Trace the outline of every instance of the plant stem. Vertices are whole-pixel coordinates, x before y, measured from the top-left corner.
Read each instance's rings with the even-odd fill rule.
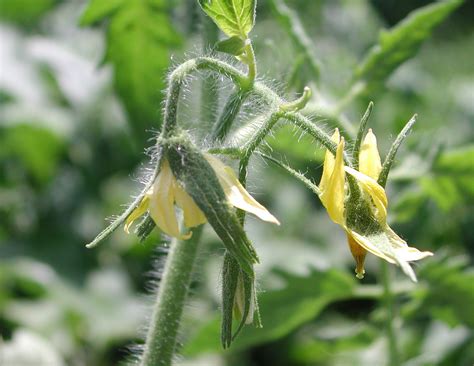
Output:
[[[151,323],[147,336],[143,358],[141,362],[141,366],[170,366],[173,358],[179,326],[184,305],[187,295],[192,272],[202,231],[202,225],[193,230],[193,236],[188,240],[180,240],[174,239],[171,244],[171,249],[167,259],[164,271],[153,312]]]
[[[392,292],[391,285],[391,273],[390,269],[388,265],[385,261],[381,261],[381,268],[383,287],[383,300],[386,310],[386,326],[387,336],[389,351],[389,366],[399,366],[400,362],[398,353],[397,338],[396,340],[395,330],[393,322],[395,317],[394,304],[394,296]]]
[[[249,42],[245,47],[245,51],[248,69],[247,79],[250,87],[253,83],[255,79],[257,72],[256,58],[255,55],[253,47],[251,42]],[[244,89],[248,89],[250,88],[246,88]]]

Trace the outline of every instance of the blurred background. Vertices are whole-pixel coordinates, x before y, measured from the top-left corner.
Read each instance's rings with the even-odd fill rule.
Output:
[[[157,231],[143,242],[118,230],[95,250],[84,247],[138,191],[150,157],[144,153],[160,125],[160,112],[165,78],[170,66],[207,51],[218,35],[216,27],[203,17],[195,0],[93,0],[89,8],[86,0],[0,0],[0,366],[44,365],[103,366],[125,364],[140,350],[150,313],[150,307],[168,249]],[[262,0],[258,2],[256,27],[252,34],[261,79],[289,97],[299,94],[304,85],[311,85],[316,94],[305,113],[322,116],[340,106],[340,118],[356,126],[370,99],[376,102],[370,125],[377,135],[382,156],[387,152],[392,140],[412,115],[418,113],[418,123],[401,150],[388,184],[391,224],[411,245],[436,254],[414,266],[420,283],[413,285],[397,268],[392,268],[395,301],[395,328],[401,362],[405,365],[472,365],[474,361],[474,38],[474,2],[468,1],[439,24],[415,56],[345,105],[338,104],[348,93],[353,75],[368,50],[378,42],[380,30],[394,26],[416,8],[430,4],[429,0],[286,1]],[[388,353],[384,329],[387,310],[382,301],[380,259],[368,256],[365,279],[357,281],[353,274],[354,265],[343,232],[330,221],[317,198],[301,184],[277,168],[253,158],[248,188],[283,224],[276,228],[248,217],[247,228],[262,260],[258,270],[261,311],[264,329],[245,329],[230,350],[223,351],[219,343],[220,272],[223,248],[213,231],[207,228],[183,321],[179,365],[235,366],[386,365]],[[274,152],[318,183],[323,155],[319,145],[293,128],[283,127],[267,141]],[[202,74],[189,79],[180,118],[202,142],[214,111],[200,101],[210,97],[199,81],[209,75]],[[209,81],[222,106],[230,90],[228,82],[215,78]],[[238,122],[242,124],[254,118],[255,101],[248,101]],[[293,40],[295,23],[307,35],[306,49]],[[328,131],[335,126],[330,116],[322,120]]]

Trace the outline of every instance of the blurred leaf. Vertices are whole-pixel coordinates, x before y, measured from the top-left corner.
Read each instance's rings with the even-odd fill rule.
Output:
[[[474,175],[474,145],[469,145],[458,149],[449,151],[442,154],[435,163],[431,175],[422,178],[420,183],[424,191],[429,197],[433,198],[440,208],[447,211],[460,204],[466,204],[473,201],[474,197],[474,187],[473,183]]]
[[[111,341],[122,340],[127,340],[135,337],[137,327],[142,323],[144,314],[143,299],[134,294],[124,271],[112,268],[102,269],[89,274],[83,287],[77,287],[57,275],[49,266],[30,260],[19,259],[1,263],[0,268],[0,275],[13,279],[20,278],[46,290],[39,299],[12,297],[4,306],[3,313],[6,318],[50,338],[56,332],[63,334],[62,339],[55,341],[55,345],[68,350],[71,343],[83,340],[94,340],[95,347],[104,349]]]
[[[126,109],[130,124],[137,136],[146,136],[148,130],[152,127],[156,127],[160,117],[161,90],[165,87],[164,80],[164,75],[169,65],[169,49],[180,44],[180,37],[173,28],[166,10],[166,1],[159,0],[126,1],[114,0],[92,0],[81,17],[81,25],[89,25],[98,21],[105,17],[109,17],[107,40],[107,48],[104,61],[111,63],[114,67],[114,85]]]
[[[464,2],[462,0],[445,0],[423,7],[412,12],[400,23],[388,31],[381,31],[378,44],[371,48],[365,58],[355,72],[355,78],[354,83],[362,81],[368,84],[368,88],[377,84],[381,83],[400,65],[407,60],[415,55],[421,45],[431,34],[434,28],[439,24]]]
[[[474,294],[474,272],[473,268],[467,268],[467,261],[461,258],[451,258],[447,257],[447,259],[431,260],[424,265],[419,272],[419,277],[428,282],[429,286],[429,290],[420,307],[420,308],[443,321],[453,326],[460,324],[465,324],[474,327]]]
[[[318,316],[327,305],[334,301],[345,298],[350,297],[354,286],[354,280],[347,275],[337,271],[321,272],[314,270],[306,277],[300,277],[283,272],[279,272],[286,282],[285,288],[265,292],[259,295],[260,314],[262,318],[263,328],[245,328],[231,346],[233,351],[276,340],[287,335],[303,324]],[[218,352],[222,349],[219,341],[220,323],[220,317],[216,317],[202,327],[192,339],[185,345],[183,353],[190,356],[208,352]]]
[[[330,364],[328,361],[333,359],[344,352],[353,352],[358,349],[364,349],[381,334],[374,326],[367,324],[356,323],[348,319],[332,319],[326,327],[322,326],[318,323],[312,326],[318,328],[317,332],[312,332],[311,335],[304,338],[300,336],[290,349],[291,358],[299,364],[313,364],[317,363]]]
[[[325,150],[320,148],[317,142],[308,134],[301,134],[301,132],[295,132],[294,126],[283,126],[276,131],[271,139],[267,139],[271,147],[276,150],[283,153],[291,159],[295,159],[304,162],[313,162],[317,163],[323,161]]]
[[[248,34],[253,28],[255,20],[255,16],[256,0],[199,0],[199,3],[202,8],[213,20],[224,33],[230,37],[236,36],[246,40]]]
[[[57,135],[45,128],[36,126],[29,124],[18,124],[8,127],[0,128],[1,133],[0,136],[0,159],[17,159],[36,180],[43,183],[49,180],[54,173],[62,152],[65,146],[63,141]]]
[[[33,24],[56,4],[56,0],[0,0],[0,19],[2,19],[26,26],[29,26]]]
[[[90,0],[89,4],[82,15],[80,21],[80,25],[84,26],[91,25],[102,20],[105,17],[110,15],[119,8],[123,4],[125,0],[110,0],[106,1],[102,0]]]
[[[276,19],[292,40],[293,45],[302,56],[302,66],[306,66],[309,70],[310,79],[319,80],[320,68],[319,63],[314,54],[313,45],[314,43],[308,35],[297,13],[291,9],[281,0],[271,0],[269,4],[274,14]],[[306,75],[305,84],[307,82],[308,77]],[[315,3],[313,6],[317,6]]]

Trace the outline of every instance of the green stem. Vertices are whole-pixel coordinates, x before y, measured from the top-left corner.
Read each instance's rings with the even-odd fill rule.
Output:
[[[247,78],[248,87],[244,88],[245,89],[250,89],[256,77],[257,71],[256,59],[253,47],[251,42],[250,41],[246,44],[244,52],[245,50],[245,52],[248,69]]]
[[[291,112],[285,112],[281,114],[281,118],[282,117],[293,123],[309,134],[322,144],[326,148],[330,151],[335,155],[336,153],[337,145],[332,141],[330,136],[327,134],[320,128],[314,124],[311,120],[299,113]],[[350,159],[344,151],[344,161],[347,166],[352,167],[352,163]]]
[[[188,291],[195,260],[202,231],[202,225],[193,230],[193,236],[188,240],[180,240],[174,239],[171,244],[171,249],[167,259],[164,271],[153,312],[151,323],[147,336],[143,358],[141,362],[141,366],[170,366],[173,358],[180,321]]]
[[[390,269],[388,265],[385,261],[381,261],[381,268],[383,287],[383,300],[386,310],[386,328],[388,341],[389,353],[389,366],[399,366],[400,364],[397,342],[395,331],[394,322],[395,315],[394,306],[394,296],[392,292],[391,285],[391,274]]]
[[[176,127],[177,102],[182,84],[186,76],[195,71],[202,70],[209,70],[228,77],[235,83],[238,88],[245,90],[248,86],[248,77],[243,73],[234,67],[222,61],[208,57],[199,57],[187,61],[176,68],[170,75],[169,84],[170,85],[165,105],[165,117],[163,127],[163,132],[164,136],[169,136]],[[334,153],[337,147],[328,134],[318,127],[308,118],[297,112],[282,112],[280,117],[284,118],[291,122],[313,136],[317,140],[325,147]],[[262,83],[255,81],[251,88],[252,92],[261,97],[264,101],[272,106],[279,106],[285,103],[274,91]],[[345,161],[347,166],[352,166],[350,159],[345,154]]]

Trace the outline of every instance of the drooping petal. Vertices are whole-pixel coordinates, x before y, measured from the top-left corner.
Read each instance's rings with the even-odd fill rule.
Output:
[[[149,208],[150,214],[158,227],[165,233],[173,237],[184,239],[188,239],[192,234],[184,235],[180,234],[179,226],[177,220],[174,206],[175,194],[175,186],[177,183],[172,173],[167,160],[164,160],[162,164],[160,172],[155,181],[153,188],[153,194],[150,198]]]
[[[264,221],[270,222],[279,225],[279,221],[262,205],[255,200],[240,183],[232,168],[228,167],[219,160],[211,155],[205,153],[205,157],[214,170],[229,203],[238,208],[251,213],[255,215]]]
[[[124,231],[128,234],[129,234],[129,230],[134,221],[144,214],[148,209],[151,193],[152,195],[152,188],[151,190],[147,192],[138,206],[132,212],[127,218],[124,227]]]
[[[376,217],[380,223],[384,224],[386,222],[388,201],[384,188],[378,184],[376,180],[368,176],[349,167],[345,167],[345,171],[356,179],[364,191],[369,194],[374,204],[377,209],[376,213]]]
[[[329,181],[334,169],[335,160],[335,156],[328,150],[326,150],[324,162],[323,167],[323,171],[321,179],[319,186],[320,190],[324,191],[328,186]],[[331,140],[337,144],[339,144],[340,140],[340,134],[338,129],[336,128],[331,138]]]
[[[323,171],[323,177],[320,184],[321,191],[320,198],[321,201],[327,210],[330,217],[334,222],[343,226],[344,224],[344,213],[345,183],[345,176],[343,156],[344,150],[344,138],[341,138],[338,144],[335,160],[333,162],[327,154],[324,164]],[[324,177],[324,169],[330,170],[332,168],[330,178]],[[323,183],[323,188],[321,188],[321,183]]]
[[[397,254],[398,257],[405,261],[416,261],[433,255],[433,253],[426,251],[421,251],[416,248],[408,246],[408,244],[401,238],[387,225],[386,232],[387,236],[388,236],[394,250]]]
[[[365,249],[375,255],[391,263],[399,265],[405,274],[409,276],[412,281],[416,282],[417,280],[414,272],[409,263],[409,262],[421,259],[433,254],[430,252],[420,252],[418,249],[408,246],[406,242],[402,239],[387,225],[384,226],[383,231],[368,235],[361,235],[352,230],[348,230],[349,234]]]
[[[364,266],[365,258],[367,253],[366,249],[359,245],[357,241],[348,233],[347,232],[347,237],[349,246],[351,253],[353,256],[356,263],[355,273],[357,278],[360,279],[364,278],[365,271]]]
[[[189,228],[197,226],[208,222],[204,214],[187,192],[183,189],[177,184],[175,187],[175,197],[176,203],[183,211],[184,221],[184,225]]]
[[[376,180],[377,180],[379,175],[382,168],[381,161],[377,146],[377,139],[370,128],[364,139],[360,149],[359,158],[359,171],[364,174]]]

